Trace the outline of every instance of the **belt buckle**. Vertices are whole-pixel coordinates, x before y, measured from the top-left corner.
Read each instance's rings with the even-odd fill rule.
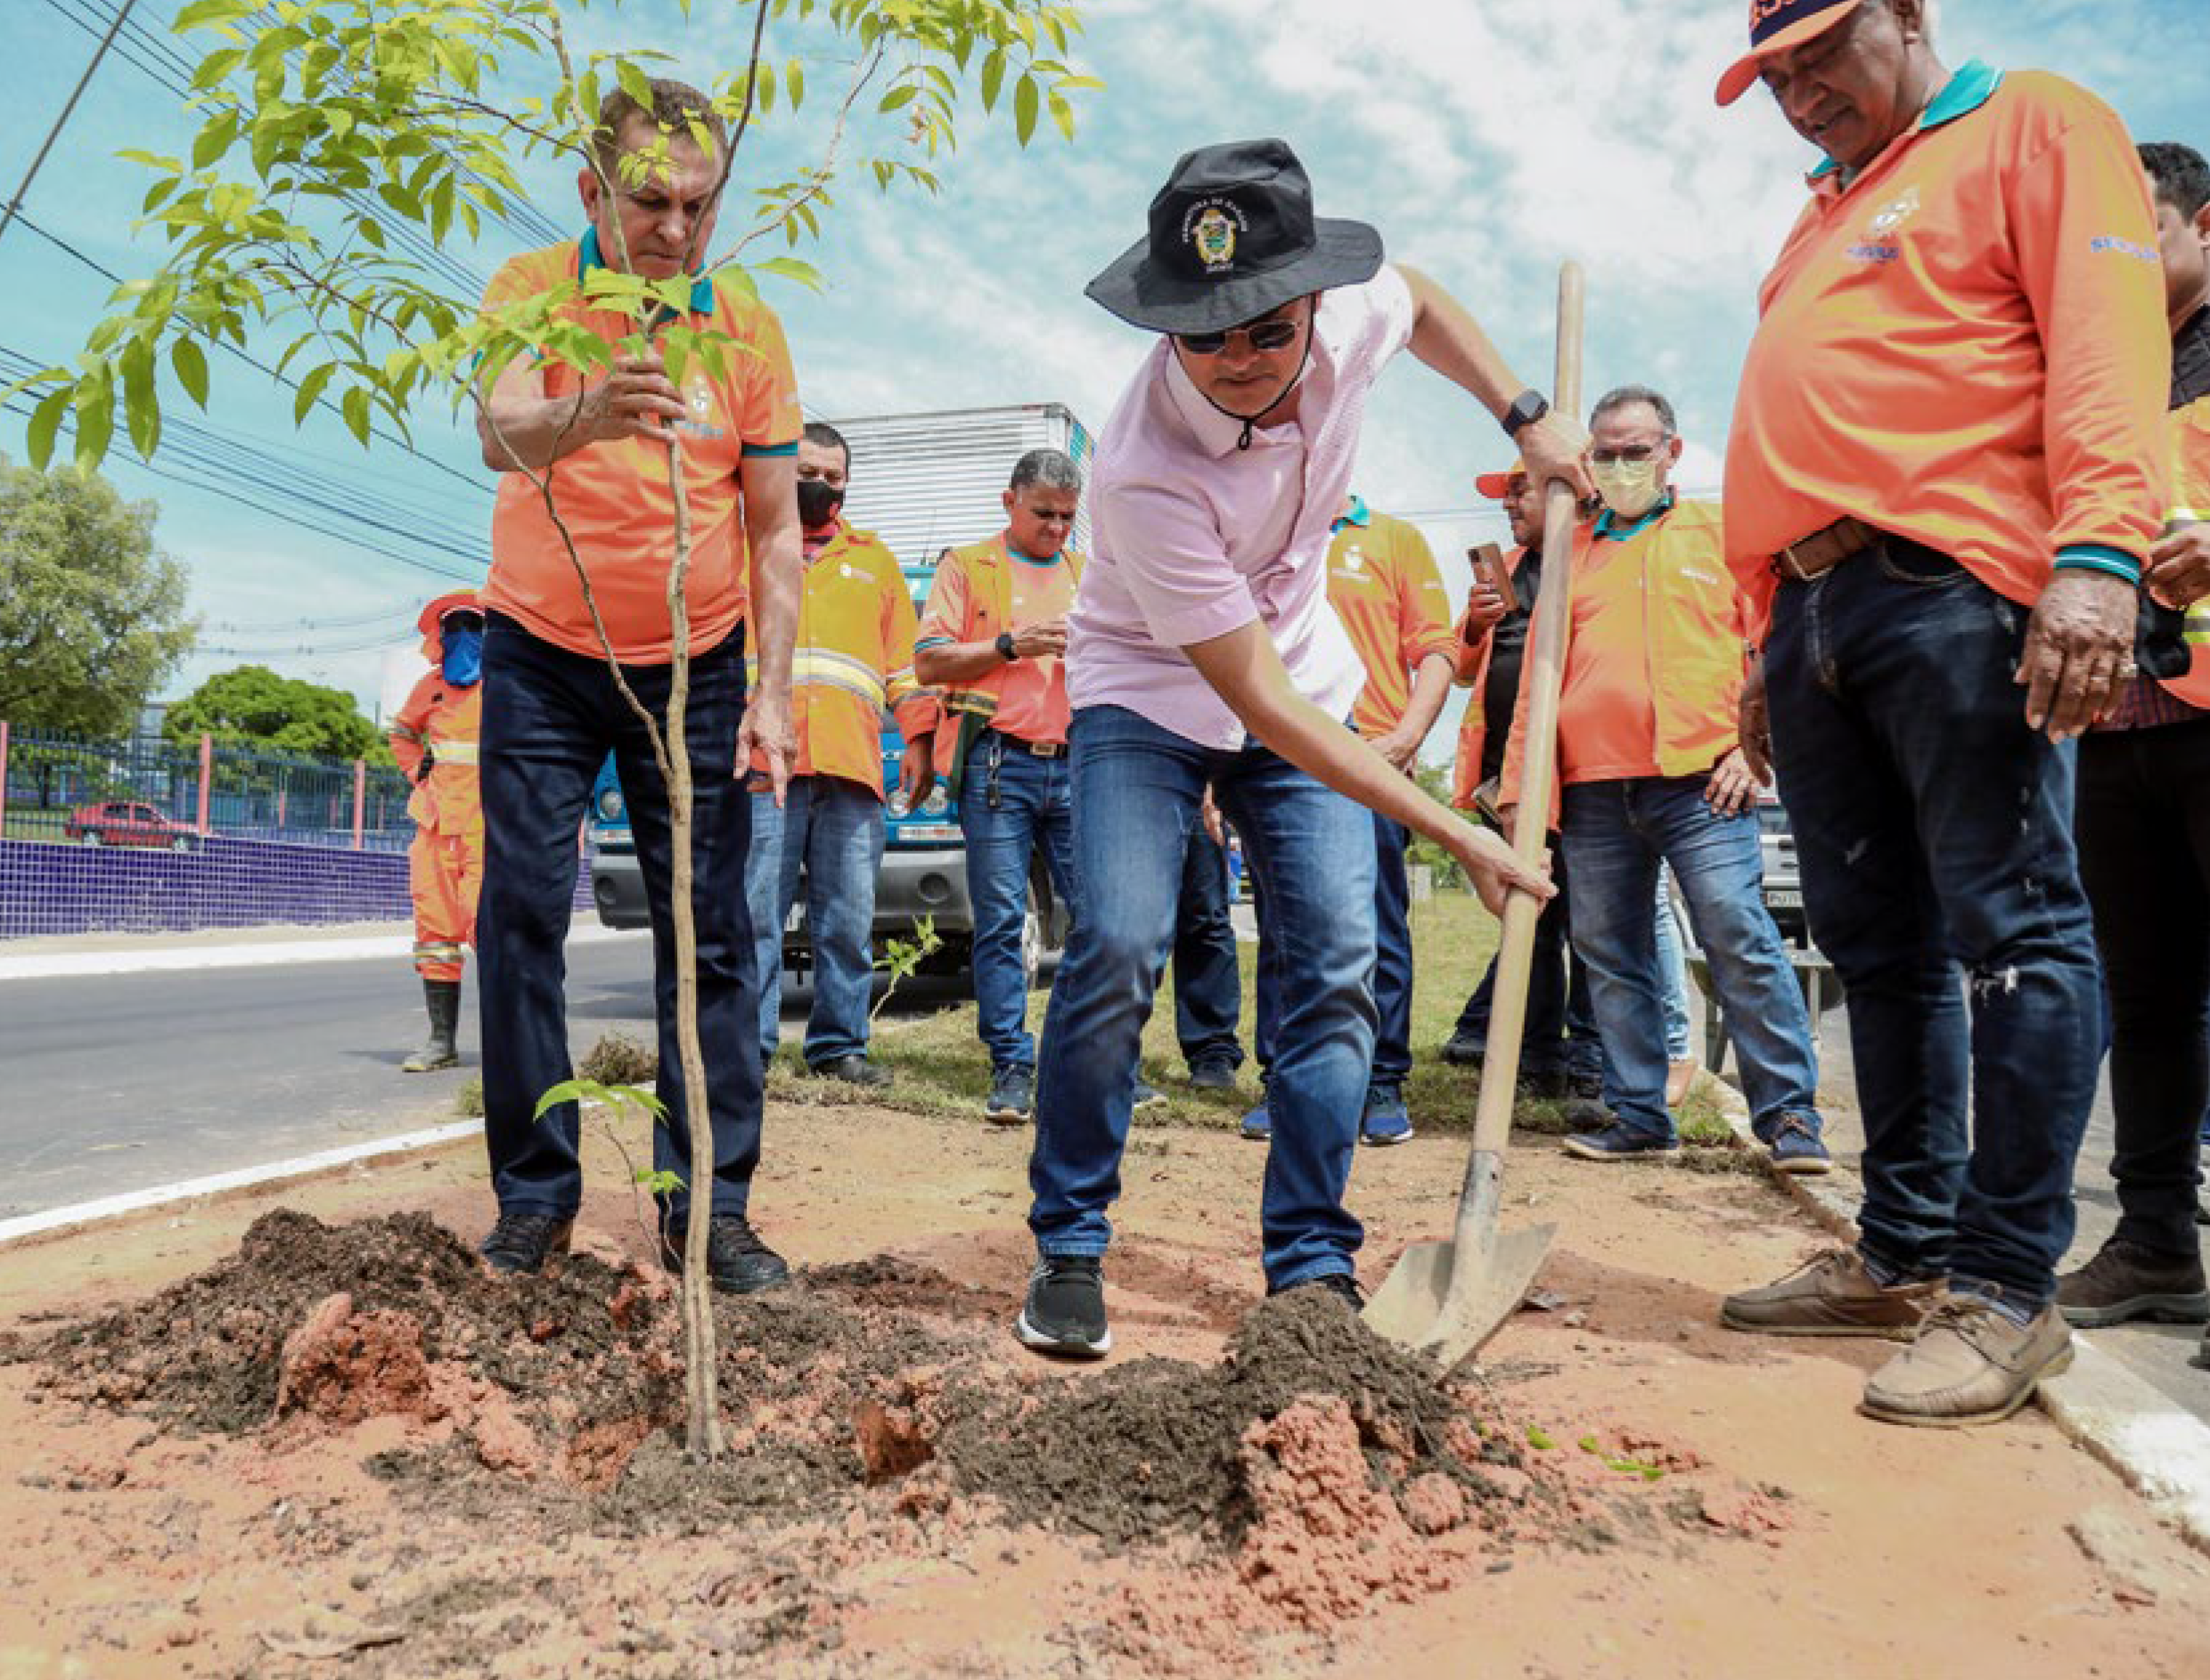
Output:
[[[1054,758],[1060,755],[1062,750],[1060,743],[1053,742],[1027,742],[1030,751],[1035,756],[1046,758]]]

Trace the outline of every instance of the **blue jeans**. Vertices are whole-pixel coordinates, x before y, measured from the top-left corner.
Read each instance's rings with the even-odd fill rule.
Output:
[[[611,750],[626,799],[652,922],[659,1068],[655,1088],[667,1114],[654,1128],[653,1168],[691,1178],[690,1138],[676,1030],[676,971],[671,895],[672,848],[667,791],[643,733],[601,660],[575,654],[534,636],[511,619],[487,614],[481,760],[487,862],[478,921],[486,1135],[495,1192],[502,1212],[571,1217],[581,1200],[577,1108],[569,1102],[534,1118],[539,1095],[571,1076],[564,1011],[564,947],[577,876],[577,835],[599,766]],[[746,689],[742,631],[692,663],[686,727],[694,783],[692,902],[697,936],[698,1016],[710,1100],[716,1211],[744,1214],[760,1149],[761,1069],[756,1053],[757,992],[743,880],[749,841],[749,800],[733,770]],[[657,716],[665,717],[669,667],[625,666],[630,686]],[[666,1199],[669,1217],[681,1217],[688,1190]]]
[[[1663,990],[1665,1042],[1669,1061],[1685,1061],[1690,1052],[1690,1020],[1686,964],[1670,900],[1661,872],[1656,903],[1656,946],[1660,983]]]
[[[872,929],[877,878],[888,832],[882,802],[871,789],[846,779],[821,774],[792,778],[782,809],[765,791],[750,794],[753,847],[746,866],[745,891],[755,933],[755,952],[761,979],[759,1032],[762,1060],[773,1058],[779,1041],[782,933],[804,876],[814,990],[803,1053],[809,1067],[867,1051],[872,971]]]
[[[1717,815],[1705,800],[1707,775],[1618,779],[1579,783],[1564,790],[1561,841],[1574,885],[1571,910],[1572,941],[1590,969],[1593,1002],[1608,1061],[1604,1099],[1624,1124],[1640,1133],[1671,1136],[1674,1125],[1665,1101],[1667,1060],[1654,906],[1660,863],[1672,866],[1738,1046],[1754,1127],[1768,1138],[1783,1112],[1815,1116],[1817,1070],[1807,1012],[1777,930],[1764,905],[1758,824],[1753,813]]]
[[[1021,960],[1021,935],[1027,906],[1031,856],[1041,851],[1053,888],[1079,926],[1083,907],[1073,845],[1068,758],[1038,758],[1013,740],[990,729],[975,741],[962,783],[958,813],[965,844],[965,867],[974,920],[972,969],[980,1037],[994,1072],[1035,1066],[1035,1042],[1027,1028],[1027,976]]]
[[[1204,748],[1123,709],[1101,705],[1076,712],[1072,730],[1076,869],[1086,896],[1049,1004],[1037,1096],[1029,1224],[1044,1255],[1102,1255],[1108,1247],[1142,1028],[1175,933],[1180,871],[1158,866],[1191,829],[1207,783],[1241,838],[1263,896],[1272,938],[1294,984],[1285,988],[1268,1090],[1273,1128],[1261,1195],[1262,1255],[1268,1287],[1277,1291],[1322,1274],[1352,1273],[1363,1229],[1342,1204],[1361,1120],[1373,1045],[1373,834],[1369,813],[1254,742],[1231,751]]]
[[[2023,691],[2011,681],[2029,618],[1944,555],[1892,537],[1812,581],[1780,584],[1765,660],[1780,787],[1797,842],[1810,930],[1845,985],[1866,1136],[1861,1239],[1866,1252],[1904,1270],[1997,1284],[2027,1305],[2053,1299],[2055,1267],[2073,1237],[2072,1169],[2092,1101],[2100,1043],[2099,975],[2071,833],[2075,754],[2026,726]]]
[[[1552,877],[1558,892],[1543,907],[1536,926],[1520,1057],[1521,1073],[1602,1077],[1604,1053],[1593,1009],[1588,968],[1569,946],[1570,880],[1562,855],[1553,855]],[[1492,1015],[1497,962],[1494,957],[1454,1025],[1453,1034],[1486,1043]]]
[[[1245,1057],[1237,1036],[1240,1016],[1241,979],[1238,943],[1231,917],[1226,854],[1199,824],[1189,835],[1183,871],[1181,900],[1173,951],[1176,1037],[1184,1062],[1193,1069],[1202,1062],[1239,1068]]]
[[[1411,1072],[1412,1060],[1410,1043],[1413,972],[1409,914],[1410,891],[1405,857],[1410,833],[1392,820],[1370,813],[1375,856],[1375,920],[1376,961],[1371,984],[1376,1009],[1375,1048],[1369,1085],[1399,1087]],[[1259,917],[1261,938],[1256,990],[1255,1051],[1263,1074],[1271,1069],[1282,978],[1271,957],[1267,908],[1261,898]]]

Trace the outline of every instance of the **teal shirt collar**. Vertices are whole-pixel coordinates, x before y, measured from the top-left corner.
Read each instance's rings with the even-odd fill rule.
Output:
[[[578,280],[593,268],[606,266],[594,226],[588,226],[579,241]],[[690,306],[694,314],[711,316],[716,307],[713,283],[710,276],[700,275],[694,279]]]
[[[1926,107],[1915,127],[1917,132],[1928,132],[1977,111],[1991,98],[2001,82],[2003,72],[1976,58],[1964,64]],[[1830,157],[1824,160],[1810,178],[1814,181],[1842,171],[1844,166]]]
[[[1346,525],[1363,528],[1371,524],[1371,516],[1370,509],[1361,497],[1355,494],[1350,496],[1350,504],[1346,512],[1333,521],[1330,528],[1331,534],[1339,533]]]
[[[1598,540],[1627,541],[1674,511],[1676,497],[1669,489],[1659,501],[1630,525],[1621,526],[1617,523],[1612,510],[1607,506],[1600,510],[1594,521],[1593,535]]]

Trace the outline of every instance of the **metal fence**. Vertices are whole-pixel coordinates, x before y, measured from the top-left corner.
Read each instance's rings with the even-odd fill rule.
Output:
[[[119,742],[94,742],[28,730],[14,731],[0,720],[0,839],[132,850],[192,851],[214,837],[359,851],[404,851],[413,832],[405,810],[409,788],[396,767],[217,744],[206,737],[185,748],[153,736]]]

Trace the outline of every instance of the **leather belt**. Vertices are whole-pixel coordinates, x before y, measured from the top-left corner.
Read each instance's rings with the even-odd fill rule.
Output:
[[[1007,748],[1044,758],[1057,758],[1067,751],[1066,743],[1030,742],[994,727],[992,733],[997,734]]]
[[[1854,518],[1847,516],[1787,546],[1772,557],[1772,569],[1777,577],[1807,582],[1843,561],[1884,540],[1886,533]]]

